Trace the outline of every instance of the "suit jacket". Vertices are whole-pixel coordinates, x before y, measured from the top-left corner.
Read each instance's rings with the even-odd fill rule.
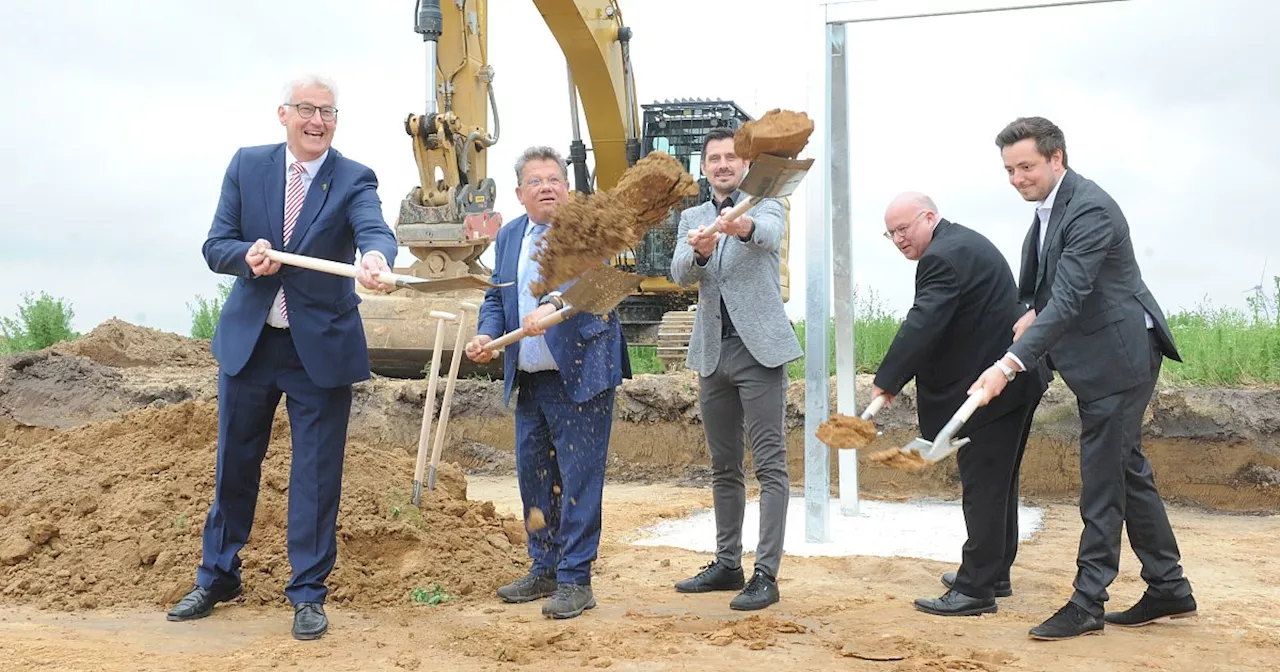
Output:
[[[559,369],[559,373],[574,402],[583,403],[609,388],[616,387],[632,375],[627,347],[616,310],[603,316],[585,312],[575,314],[547,330],[545,339]],[[495,338],[521,327],[519,311],[518,285],[488,289],[479,314],[478,333]],[[521,246],[529,221],[527,215],[522,215],[503,226],[497,235],[495,253],[496,265],[492,278],[493,283],[516,283]],[[504,357],[504,403],[509,404],[515,383],[520,345],[518,341],[506,347]]]
[[[918,417],[922,436],[930,441],[967,399],[967,391],[975,379],[1006,352],[1012,340],[1012,326],[1023,313],[1011,269],[1002,254],[985,236],[965,227],[940,218],[924,254],[918,259],[915,300],[876,374],[874,385],[895,396],[913,376],[916,381]],[[964,426],[970,431],[997,419],[1042,394],[1048,386],[1048,373],[1038,366],[1018,376],[1004,393],[986,406],[978,409]]]
[[[711,200],[681,212],[676,245],[671,265],[672,279],[681,286],[699,285],[698,306],[685,364],[705,377],[714,374],[719,362],[722,333],[721,302],[722,298],[741,341],[754,358],[762,365],[771,368],[785,364],[802,356],[803,352],[782,302],[780,280],[780,249],[785,230],[784,208],[778,199],[763,199],[747,210],[756,225],[749,241],[722,235],[706,266],[699,266],[695,260],[695,252],[686,239],[689,231],[713,223],[719,214]],[[742,198],[740,191],[734,201]]]
[[[1181,361],[1164,314],[1142,279],[1132,246],[1128,224],[1118,204],[1095,183],[1068,169],[1061,180],[1044,237],[1043,263],[1037,257],[1039,222],[1034,218],[1024,245],[1020,290],[1022,302],[1038,312],[1033,324],[1010,350],[1026,365],[1045,357],[1081,401],[1092,401],[1150,380],[1149,343],[1144,312],[1151,315],[1163,355]]]
[[[274,249],[346,263],[354,262],[357,253],[378,250],[392,266],[398,250],[395,236],[383,218],[375,174],[370,168],[346,158],[333,148],[312,181],[287,247],[282,243],[285,191],[285,143],[238,149],[226,170],[214,219],[203,248],[204,259],[213,272],[238,276],[221,313],[211,348],[223,371],[232,376],[240,372],[251,356],[277,292],[283,283],[287,301],[290,330],[300,359],[311,380],[320,387],[338,387],[370,378],[370,362],[353,279],[285,265],[276,274],[255,278],[244,258],[255,239],[268,239]]]

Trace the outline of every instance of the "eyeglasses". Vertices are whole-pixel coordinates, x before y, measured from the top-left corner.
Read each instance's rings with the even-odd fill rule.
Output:
[[[886,231],[882,234],[888,240],[892,241],[896,238],[900,237],[905,238],[907,230],[911,228],[920,218],[923,215],[927,214],[928,210],[919,212],[909,223],[897,227],[891,230]]]
[[[546,180],[546,184],[547,184],[553,187],[558,187],[565,183],[560,177],[552,177]],[[526,185],[533,188],[538,188],[543,184],[543,180],[540,178],[531,178],[525,182]]]
[[[311,104],[305,103],[296,104],[290,103],[285,103],[284,106],[294,108],[302,119],[310,119],[318,109],[322,120],[331,122],[336,119],[338,109],[328,106],[319,108]]]

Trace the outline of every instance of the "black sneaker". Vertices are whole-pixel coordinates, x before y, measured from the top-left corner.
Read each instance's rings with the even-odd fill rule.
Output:
[[[1105,614],[1104,621],[1109,624],[1125,627],[1137,627],[1168,620],[1193,617],[1197,614],[1197,605],[1193,596],[1189,595],[1182,599],[1168,600],[1156,598],[1145,594],[1134,606],[1122,612],[1112,612]]]
[[[674,588],[680,593],[700,593],[704,592],[742,590],[745,584],[744,575],[741,567],[730,569],[717,559],[702,567],[699,573],[693,577],[677,582]]]
[[[565,584],[558,585],[552,597],[542,607],[543,616],[559,619],[564,619],[577,617],[585,610],[594,608],[596,604],[591,585]]]
[[[543,576],[531,573],[509,584],[499,587],[496,592],[501,599],[510,603],[523,603],[551,596],[556,592],[557,586],[555,577]]]
[[[751,580],[745,587],[741,593],[733,598],[730,603],[730,609],[746,611],[763,609],[779,601],[780,597],[776,581],[761,569],[756,569]]]
[[[1047,640],[1063,640],[1091,634],[1102,634],[1104,627],[1103,620],[1094,616],[1074,603],[1069,602],[1047,620],[1029,631],[1030,637],[1034,639]]]

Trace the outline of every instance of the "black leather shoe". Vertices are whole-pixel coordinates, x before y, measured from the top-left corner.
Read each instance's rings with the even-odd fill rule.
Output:
[[[941,616],[970,616],[988,613],[997,613],[998,607],[994,598],[981,599],[962,594],[950,588],[943,596],[936,598],[920,598],[913,601],[916,609],[928,613]]]
[[[305,602],[295,605],[295,613],[293,622],[292,633],[295,639],[302,640],[316,640],[326,633],[329,623],[321,603]]]
[[[776,581],[762,570],[756,569],[751,580],[746,585],[742,592],[731,600],[730,605],[731,609],[743,611],[763,609],[779,601],[780,596]]]
[[[713,561],[702,567],[700,572],[693,577],[677,582],[674,588],[680,593],[698,593],[716,591],[724,591],[743,590],[745,583],[744,574],[741,567],[730,569],[718,560]]]
[[[1011,581],[996,581],[993,585],[994,597],[1010,597],[1013,593],[1011,585]],[[957,572],[947,572],[942,575],[941,580],[944,586],[951,589],[956,579]]]
[[[556,593],[557,585],[555,577],[543,576],[531,573],[513,582],[498,588],[496,592],[501,599],[509,603],[524,603],[551,596]]]
[[[197,586],[181,599],[167,614],[167,621],[182,621],[198,619],[209,616],[217,603],[233,600],[242,594],[242,583],[230,588],[221,587],[205,588]]]
[[[1074,603],[1069,602],[1047,620],[1029,631],[1029,636],[1034,639],[1045,640],[1063,640],[1091,634],[1102,634],[1104,629],[1104,623],[1102,619],[1094,616]]]
[[[543,616],[559,619],[573,618],[582,614],[584,610],[595,608],[596,604],[591,586],[565,583],[558,585],[554,594],[542,607]]]
[[[1197,616],[1197,605],[1193,596],[1189,595],[1182,599],[1166,600],[1157,598],[1144,594],[1142,598],[1132,607],[1122,612],[1112,612],[1105,614],[1104,619],[1106,623],[1124,627],[1137,627],[1159,622]]]

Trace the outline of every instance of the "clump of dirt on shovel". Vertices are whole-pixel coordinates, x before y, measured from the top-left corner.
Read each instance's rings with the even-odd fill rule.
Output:
[[[820,425],[816,435],[818,439],[831,448],[842,449],[862,449],[870,445],[877,435],[877,430],[873,423],[860,417],[835,413],[828,420]]]
[[[758,120],[748,121],[735,132],[735,153],[740,157],[749,161],[755,160],[760,154],[767,154],[793,160],[807,146],[808,140],[814,129],[814,123],[805,113],[779,109],[769,111]]]
[[[914,452],[904,452],[897,448],[890,448],[867,455],[870,461],[880,463],[890,468],[911,473],[919,473],[928,467],[929,463],[918,454]]]
[[[540,267],[542,278],[531,285],[532,294],[541,296],[605,262],[610,258],[635,246],[651,228],[665,220],[671,208],[687,197],[698,195],[697,184],[678,160],[663,152],[655,151],[641,159],[624,173],[616,187],[587,196],[576,194],[567,202],[557,207],[551,218],[551,224],[533,257]]]

